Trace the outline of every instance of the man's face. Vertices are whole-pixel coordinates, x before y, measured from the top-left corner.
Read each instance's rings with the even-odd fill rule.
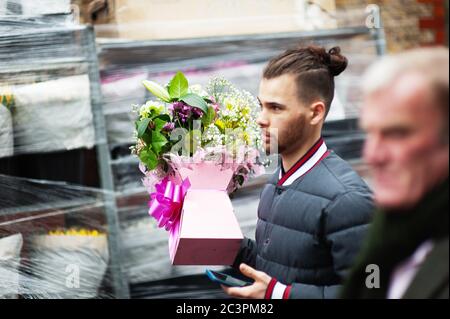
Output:
[[[403,76],[396,80],[394,84],[387,89],[366,97],[361,116],[361,126],[367,132],[367,136],[364,148],[364,159],[372,167],[375,198],[380,206],[390,209],[407,209],[418,203],[422,197],[448,175],[448,145],[442,142],[441,134],[443,125],[442,113],[432,101],[430,90],[420,75],[409,74]]]
[[[261,106],[261,112],[257,120],[262,130],[264,146],[267,153],[277,152],[280,154],[288,153],[296,150],[303,142],[309,134],[310,128],[306,120],[307,108],[299,101],[295,78],[293,75],[286,74],[284,75],[270,79],[262,79],[260,85],[258,98]],[[273,148],[278,144],[278,150]]]

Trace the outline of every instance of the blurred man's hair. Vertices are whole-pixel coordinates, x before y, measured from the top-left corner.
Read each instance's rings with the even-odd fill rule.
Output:
[[[310,104],[318,100],[322,100],[326,108],[326,114],[328,114],[334,95],[334,77],[338,75],[346,69],[348,63],[347,58],[340,54],[340,47],[334,47],[327,52],[323,47],[311,46],[288,50],[276,57],[270,60],[263,72],[263,78],[270,79],[278,77],[285,74],[290,74],[296,76],[297,89],[299,100],[306,104]]]
[[[443,142],[447,144],[449,143],[449,66],[449,52],[448,48],[442,47],[434,47],[432,48],[420,48],[384,57],[375,63],[367,70],[363,80],[363,89],[366,96],[380,91],[390,87],[401,76],[410,73],[416,73],[422,75],[431,90],[435,104],[441,109],[444,121]]]

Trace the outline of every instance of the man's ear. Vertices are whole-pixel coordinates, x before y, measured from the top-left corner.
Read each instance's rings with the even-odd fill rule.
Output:
[[[325,116],[326,110],[325,104],[321,101],[316,101],[310,105],[310,124],[312,125],[316,125],[320,123],[324,120]]]

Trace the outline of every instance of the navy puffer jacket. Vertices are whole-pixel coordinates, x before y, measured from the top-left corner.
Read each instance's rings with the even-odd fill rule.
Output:
[[[271,178],[262,191],[258,211],[258,219],[256,233],[256,242],[247,238],[242,242],[241,249],[234,263],[234,268],[243,262],[273,277],[283,284],[291,286],[289,298],[336,298],[341,284],[359,251],[374,209],[371,191],[351,166],[332,151],[328,156],[318,163],[315,167],[288,186],[277,185],[279,178],[279,169]]]

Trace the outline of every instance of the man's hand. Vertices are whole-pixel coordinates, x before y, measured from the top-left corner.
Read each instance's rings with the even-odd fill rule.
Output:
[[[272,278],[264,272],[258,271],[249,266],[245,264],[241,264],[239,268],[242,273],[243,274],[248,277],[254,279],[254,283],[250,286],[242,287],[226,287],[221,285],[222,289],[229,295],[236,298],[253,299],[264,299],[267,288]]]

